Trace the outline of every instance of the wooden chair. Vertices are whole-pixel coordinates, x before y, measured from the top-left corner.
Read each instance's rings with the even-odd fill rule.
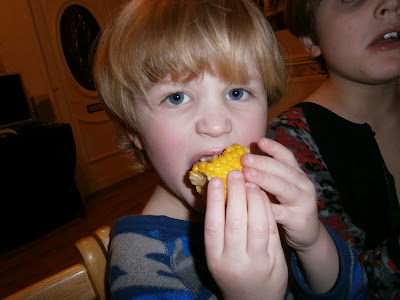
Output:
[[[84,237],[76,242],[75,245],[79,254],[79,263],[40,281],[13,294],[3,300],[18,300],[27,299],[32,300],[36,299],[45,300],[49,299],[66,300],[87,300],[95,299],[106,300],[105,278],[106,266],[106,259],[108,251],[110,228],[109,226],[105,226],[98,229],[90,236]]]

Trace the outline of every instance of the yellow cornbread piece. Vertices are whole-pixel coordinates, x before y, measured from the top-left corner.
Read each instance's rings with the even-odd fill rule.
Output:
[[[221,178],[224,182],[225,186],[225,193],[226,191],[226,183],[227,177],[230,172],[234,170],[242,171],[243,167],[241,163],[241,158],[245,153],[249,153],[249,146],[243,146],[236,144],[226,148],[221,156],[214,156],[211,162],[204,161],[194,165],[192,169],[189,174],[189,178],[192,184],[196,186],[196,189],[199,194],[205,194],[206,190],[207,183],[213,178],[217,177]]]

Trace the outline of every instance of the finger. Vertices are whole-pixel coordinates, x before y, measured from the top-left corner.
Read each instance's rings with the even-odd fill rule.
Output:
[[[276,176],[286,181],[290,184],[297,186],[302,189],[307,189],[309,186],[309,180],[303,170],[299,166],[294,156],[291,151],[279,143],[275,141],[265,138],[261,138],[258,143],[260,148],[271,156],[250,154],[245,154],[242,158],[242,163],[245,169],[247,168],[251,168],[262,171],[272,176]],[[251,181],[251,178],[246,178],[246,173],[244,172],[246,181],[250,181],[258,185],[263,188],[260,184],[262,178],[258,175],[254,176],[257,181]]]
[[[270,203],[271,209],[271,210],[276,221],[278,223],[284,226],[285,225],[288,223],[288,217],[287,208],[279,204]]]
[[[260,254],[265,256],[268,247],[269,231],[269,224],[268,217],[264,200],[261,189],[257,185],[250,183],[246,183],[246,190],[248,202],[248,228],[247,251],[250,256],[254,257],[260,255]]]
[[[259,169],[245,167],[243,170],[244,177],[247,182],[253,183],[257,185],[264,190],[276,196],[276,197],[281,203],[285,203],[295,201],[300,193],[303,193],[303,189],[308,189],[308,182],[303,178],[299,178],[297,183],[296,181],[292,182],[293,178],[289,179],[283,177],[268,173]]]
[[[228,193],[226,213],[225,230],[225,237],[224,252],[231,255],[232,257],[236,257],[246,251],[247,243],[247,205],[245,184],[242,172],[238,171],[233,171],[229,173],[227,180]]]
[[[268,223],[268,230],[269,228],[268,235],[269,236],[268,243],[268,252],[273,255],[283,255],[283,250],[278,227],[277,222],[275,218],[275,216],[273,212],[272,205],[276,205],[277,204],[272,204],[265,193],[263,192],[264,203],[265,205],[265,209],[267,213]]]
[[[223,252],[224,244],[225,216],[225,189],[223,180],[219,178],[214,178],[208,183],[206,208],[205,215],[204,233],[205,245],[207,255],[207,259],[218,256]]]
[[[300,187],[304,186],[308,183],[308,178],[302,170],[296,166],[296,168],[286,163],[275,158],[266,156],[250,154],[243,155],[242,162],[244,168],[251,168],[255,169],[260,170],[272,176],[276,176]]]
[[[301,170],[296,159],[291,151],[287,148],[278,142],[267,138],[260,138],[258,142],[258,145],[261,151],[280,161],[293,167],[298,170]]]

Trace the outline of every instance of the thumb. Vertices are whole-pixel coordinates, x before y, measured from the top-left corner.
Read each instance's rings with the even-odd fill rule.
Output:
[[[272,212],[273,212],[276,222],[282,225],[285,225],[287,222],[287,217],[286,208],[279,204],[271,203]]]

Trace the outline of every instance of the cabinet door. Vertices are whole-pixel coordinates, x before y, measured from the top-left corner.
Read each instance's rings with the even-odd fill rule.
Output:
[[[70,123],[73,129],[77,153],[76,180],[82,195],[85,196],[119,181],[133,175],[128,167],[129,163],[126,158],[117,148],[114,140],[115,134],[114,129],[104,112],[99,105],[99,98],[92,79],[92,71],[90,63],[92,46],[97,35],[127,0],[112,1],[100,0],[27,0],[30,9],[48,73],[51,86],[58,112],[62,119],[61,121]]]

